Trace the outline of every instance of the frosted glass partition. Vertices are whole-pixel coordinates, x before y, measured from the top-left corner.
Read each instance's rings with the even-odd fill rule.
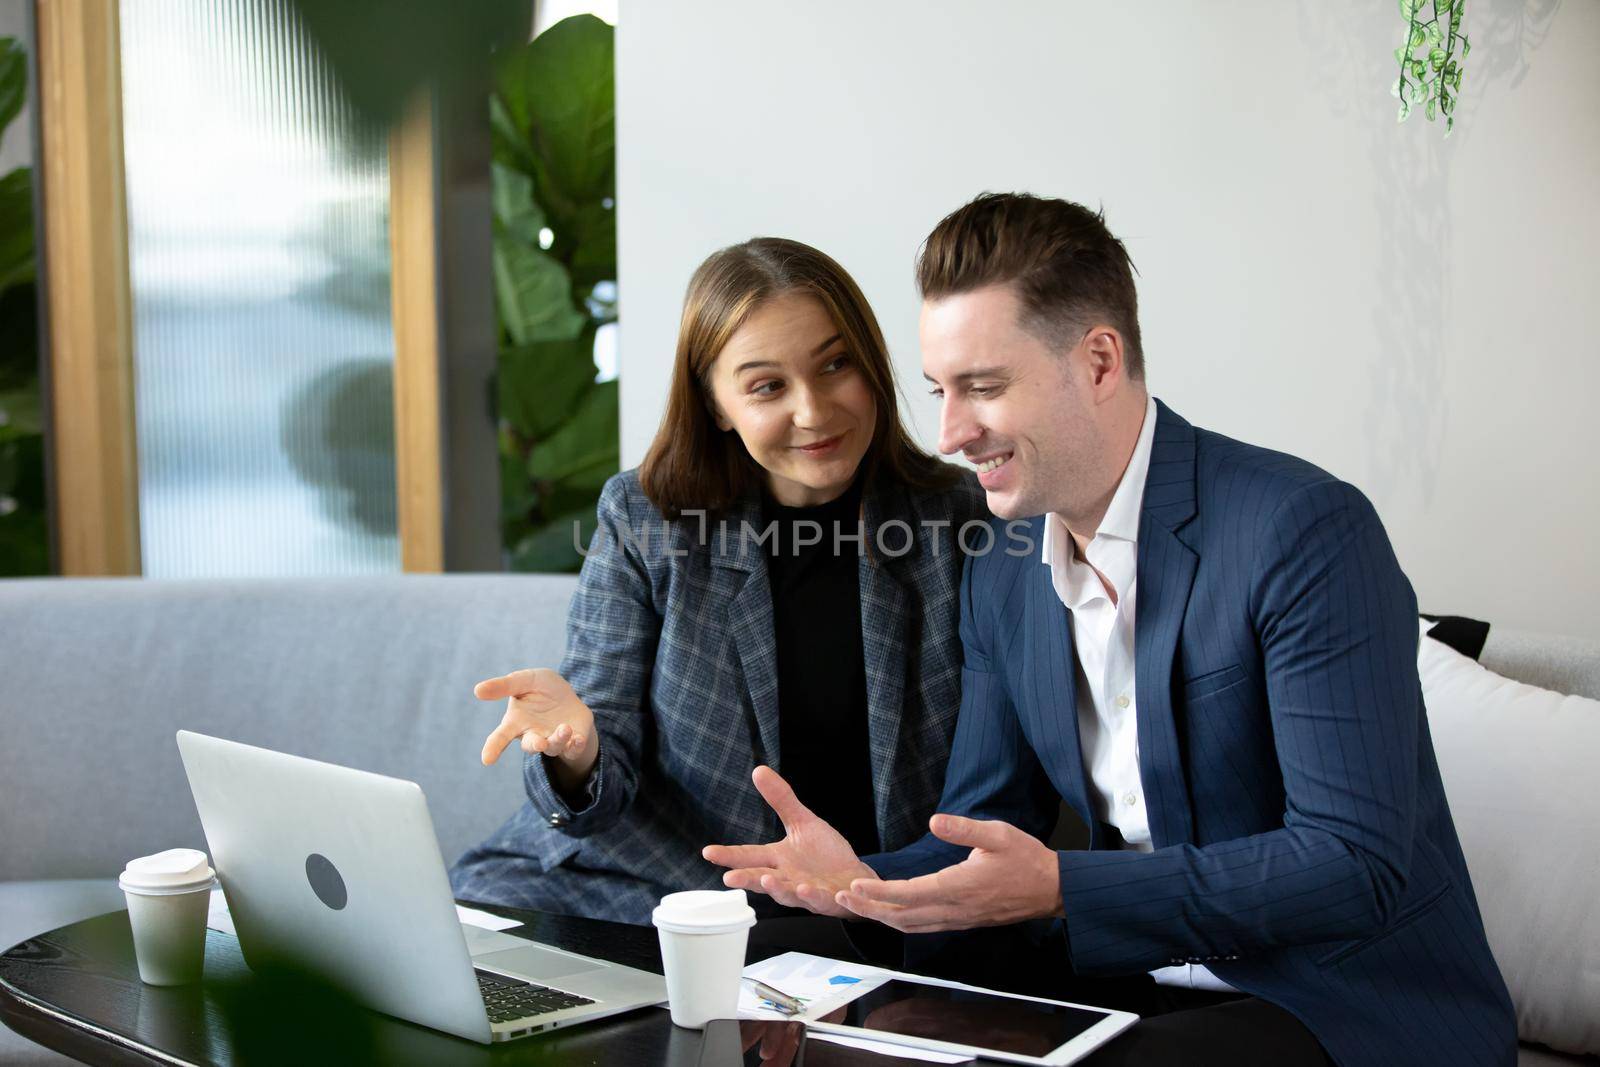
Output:
[[[155,577],[326,574],[399,570],[392,398],[393,337],[389,306],[388,177],[381,137],[351,137],[353,120],[329,73],[282,0],[125,0],[121,5],[123,103],[144,574]]]

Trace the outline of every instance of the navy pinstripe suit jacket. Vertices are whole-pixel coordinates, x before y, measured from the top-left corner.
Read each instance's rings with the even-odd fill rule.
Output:
[[[962,707],[940,811],[1012,822],[1042,838],[1050,832],[1060,796],[1096,830],[1091,850],[1060,853],[1060,881],[1072,968],[1082,974],[1136,973],[1175,963],[1204,962],[1224,981],[1295,1013],[1340,1064],[1513,1064],[1517,1043],[1512,1005],[1487,943],[1431,745],[1416,666],[1416,601],[1372,506],[1357,490],[1303,461],[1198,430],[1160,404],[1139,529],[1135,660],[1139,759],[1154,852],[1107,851],[1091,809],[1076,723],[1074,655],[1069,619],[1037,550],[1024,557],[997,552],[969,560],[962,591]],[[929,836],[904,850],[866,858],[885,877],[907,877],[948,866],[966,853]],[[1030,524],[1037,545],[1043,522]]]
[[[602,745],[586,803],[574,809],[552,788],[541,755],[524,759],[527,801],[494,835],[462,857],[450,872],[454,893],[464,899],[641,923],[666,892],[721,887],[721,872],[699,855],[707,842],[774,840],[782,828],[751,782],[751,771],[763,761],[782,771],[773,613],[764,547],[742,530],[762,530],[759,501],[750,497],[707,526],[704,544],[695,518],[666,524],[630,470],[608,480],[598,503],[599,525],[569,610],[567,650],[560,671],[594,711]],[[873,797],[879,839],[892,849],[910,843],[923,831],[939,797],[960,701],[961,647],[957,627],[962,559],[954,544],[962,523],[990,518],[975,477],[968,471],[948,491],[914,491],[895,483],[870,486],[863,497],[866,548],[858,569]]]

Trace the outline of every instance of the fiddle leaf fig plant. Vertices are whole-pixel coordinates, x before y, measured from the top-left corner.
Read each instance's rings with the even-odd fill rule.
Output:
[[[599,489],[619,465],[618,383],[597,381],[593,344],[599,328],[616,321],[616,279],[613,30],[591,14],[558,21],[528,44],[498,52],[491,112],[492,137],[493,270],[500,339],[497,380],[503,536],[513,571],[576,571],[582,560],[576,544],[586,544],[593,530]]]
[[[49,572],[48,518],[44,479],[44,446],[38,361],[34,231],[31,168],[19,167],[0,177],[0,576],[42,575]],[[0,137],[17,117],[26,99],[28,86],[28,56],[16,38],[0,37]]]
[[[1393,53],[1399,65],[1399,76],[1391,88],[1391,94],[1399,99],[1398,121],[1403,122],[1420,106],[1430,123],[1442,114],[1446,123],[1446,137],[1453,131],[1454,111],[1464,73],[1464,62],[1470,51],[1470,41],[1461,29],[1465,0],[1398,0],[1400,13],[1406,24],[1405,40]]]

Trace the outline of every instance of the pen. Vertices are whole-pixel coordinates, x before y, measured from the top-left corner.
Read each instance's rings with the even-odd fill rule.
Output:
[[[804,1006],[802,1002],[765,983],[753,978],[746,978],[756,991],[780,1010],[790,1014],[798,1014],[803,1011]]]

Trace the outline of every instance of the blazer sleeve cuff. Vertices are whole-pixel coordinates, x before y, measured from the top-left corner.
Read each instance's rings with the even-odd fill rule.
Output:
[[[1135,973],[1186,960],[1171,959],[1174,923],[1161,900],[1180,875],[1178,849],[1148,853],[1129,851],[1066,851],[1058,853],[1063,914],[1062,925],[1074,971],[1081,974]],[[1152,893],[1153,886],[1163,886],[1161,894]]]
[[[541,754],[531,754],[524,761],[524,777],[527,794],[534,808],[550,827],[562,832],[580,834],[596,828],[592,824],[602,818],[607,799],[608,757],[603,744],[595,764],[580,794],[569,801],[555,786],[549,775],[549,758]]]
[[[861,857],[863,862],[873,869],[881,880],[901,880],[928,874],[961,862],[970,850],[941,841],[930,834],[900,850]]]

